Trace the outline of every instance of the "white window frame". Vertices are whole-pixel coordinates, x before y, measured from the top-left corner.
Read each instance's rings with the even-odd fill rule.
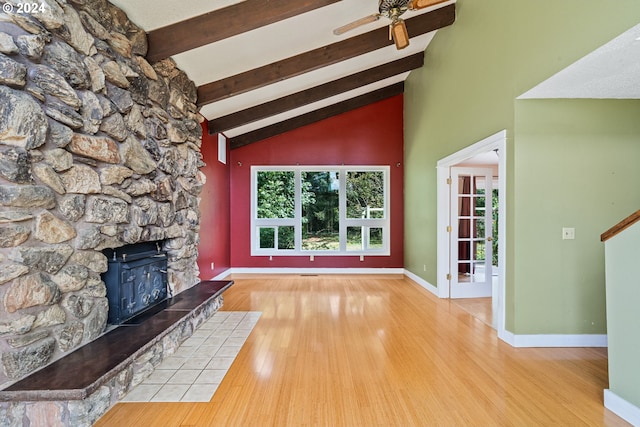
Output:
[[[390,166],[367,166],[355,165],[347,166],[325,165],[323,166],[251,166],[251,256],[258,256],[390,256]],[[336,171],[340,173],[339,190],[339,250],[302,250],[302,216],[301,193],[301,172],[324,172],[326,171]],[[257,218],[257,179],[258,173],[263,171],[293,171],[295,178],[295,199],[294,218]],[[346,218],[346,180],[347,172],[383,172],[384,198],[384,217],[377,219],[359,219]],[[365,243],[364,250],[347,250],[347,227],[363,227]],[[295,234],[294,249],[278,249],[278,233],[276,229],[280,226],[293,226]],[[275,248],[260,248],[258,228],[264,228],[275,227]],[[369,228],[382,228],[383,248],[368,248]]]

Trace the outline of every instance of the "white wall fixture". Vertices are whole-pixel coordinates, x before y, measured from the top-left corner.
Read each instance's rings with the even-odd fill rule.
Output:
[[[227,139],[224,134],[220,133],[218,135],[218,159],[220,163],[226,164],[227,160],[227,149],[226,151],[227,143]]]

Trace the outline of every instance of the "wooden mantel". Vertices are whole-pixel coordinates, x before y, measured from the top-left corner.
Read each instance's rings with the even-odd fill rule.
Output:
[[[609,239],[615,236],[622,231],[636,223],[640,218],[640,210],[638,210],[605,232],[601,236],[601,241],[604,242]]]

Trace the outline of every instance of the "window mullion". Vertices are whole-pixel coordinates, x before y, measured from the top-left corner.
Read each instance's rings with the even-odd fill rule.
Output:
[[[251,252],[259,247],[259,238],[255,221],[256,221],[257,217],[257,169],[252,165],[250,170],[251,176],[251,204],[250,208],[251,212],[251,227],[250,231],[251,247]]]
[[[347,244],[346,205],[346,173],[347,169],[343,167],[338,169],[339,173],[339,233],[339,248],[340,252],[346,252],[347,248]]]
[[[390,170],[388,166],[384,169],[384,178],[383,182],[385,205],[384,216],[385,224],[382,231],[384,244],[383,248],[388,254],[390,251],[390,226],[391,222],[390,218],[391,214],[390,201]]]
[[[295,237],[294,240],[294,247],[296,252],[300,252],[302,247],[302,202],[301,169],[297,167],[294,172],[294,178],[295,204],[294,221],[295,219],[294,228]]]

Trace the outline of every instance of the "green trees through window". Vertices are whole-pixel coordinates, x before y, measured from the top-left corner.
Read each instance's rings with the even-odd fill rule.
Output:
[[[335,171],[328,171],[324,172],[301,172],[302,198],[302,250],[339,250],[339,226],[340,222],[339,209],[339,173]]]
[[[258,218],[294,218],[295,200],[294,172],[290,171],[264,171],[258,173],[257,197],[258,199]]]
[[[358,218],[369,219],[384,218],[385,213],[384,192],[384,172],[379,172],[370,171],[366,172],[348,172],[346,185],[347,217],[355,219]],[[368,236],[363,234],[363,227],[347,227],[347,250],[360,250],[364,249],[364,243],[368,238],[368,244],[370,248],[382,248],[382,228],[372,227],[367,228]]]
[[[492,244],[492,266],[498,266],[498,246],[499,242],[498,235],[498,214],[499,210],[498,205],[499,198],[498,193],[498,189],[494,188],[492,191]],[[484,241],[482,244],[476,246],[476,255],[475,259],[481,260],[485,260],[485,250]],[[484,222],[477,222],[477,234],[483,236],[485,235]],[[476,198],[476,208],[483,209],[485,208],[485,198]],[[477,194],[484,194],[485,189],[478,189]]]

